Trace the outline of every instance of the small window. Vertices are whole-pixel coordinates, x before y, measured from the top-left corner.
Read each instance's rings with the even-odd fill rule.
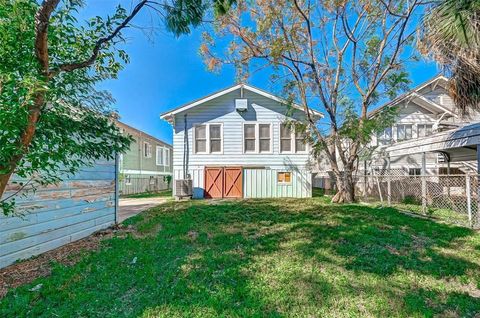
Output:
[[[170,149],[168,148],[164,148],[163,152],[164,158],[163,160],[164,166],[169,166],[170,164]]]
[[[271,151],[271,147],[270,143],[271,139],[271,128],[270,124],[259,124],[259,152],[261,153],[265,152],[269,152]]]
[[[221,126],[222,125],[216,124],[210,124],[209,127],[210,148],[210,153],[220,153],[222,150]]]
[[[409,175],[412,176],[417,176],[421,175],[421,168],[409,168]]]
[[[428,136],[432,134],[433,126],[434,125],[428,124],[418,124],[417,129],[417,133],[418,137],[424,137]]]
[[[145,159],[146,158],[151,158],[152,156],[152,145],[147,142],[144,142],[144,148],[143,150]]]
[[[391,143],[392,139],[392,127],[389,127],[387,128],[377,135],[377,144],[380,145],[387,145]]]
[[[397,140],[402,141],[400,140],[405,140],[413,138],[412,137],[412,125],[398,125],[397,128]]]
[[[247,152],[255,152],[256,148],[256,125],[254,124],[245,124],[244,127],[244,151]]]
[[[199,126],[195,126],[195,153],[206,153],[207,151],[207,146],[206,129],[206,125],[197,125]]]
[[[295,135],[295,150],[297,153],[302,152],[306,152],[306,144],[304,140],[304,138],[301,133],[296,132]]]
[[[283,152],[291,152],[292,150],[292,133],[288,126],[284,124],[282,124],[280,128],[280,151]]]
[[[290,184],[291,182],[291,172],[278,172],[277,175],[277,183],[282,184]]]
[[[159,146],[157,146],[156,149],[156,165],[159,166],[163,166],[165,164],[164,157],[164,148]]]

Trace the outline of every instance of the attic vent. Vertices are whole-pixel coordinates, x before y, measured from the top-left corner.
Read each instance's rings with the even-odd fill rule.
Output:
[[[247,99],[243,99],[243,98],[241,99],[235,99],[235,107],[236,111],[241,112],[245,111],[247,110],[247,106],[248,104]]]

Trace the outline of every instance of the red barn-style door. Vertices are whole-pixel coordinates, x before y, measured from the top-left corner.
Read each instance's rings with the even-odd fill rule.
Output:
[[[224,187],[224,169],[221,167],[205,167],[205,189],[204,198],[222,198],[224,195],[223,191]]]
[[[224,197],[229,198],[243,198],[242,172],[242,167],[224,167]]]

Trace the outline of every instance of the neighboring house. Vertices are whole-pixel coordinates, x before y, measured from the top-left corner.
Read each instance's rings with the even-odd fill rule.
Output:
[[[398,107],[398,116],[394,124],[376,136],[373,136],[369,148],[374,149],[372,159],[360,162],[358,166],[358,174],[386,174],[387,164],[386,154],[389,153],[389,148],[400,143],[406,143],[416,139],[420,140],[438,133],[454,129],[479,120],[479,116],[474,115],[469,118],[463,118],[456,113],[453,101],[449,96],[447,92],[448,79],[443,76],[436,76],[370,113],[369,116],[374,116],[384,107]],[[447,167],[447,160],[442,153],[431,152],[426,154],[426,174],[452,174],[476,171],[476,167],[469,162],[458,162]],[[422,165],[422,153],[390,157],[390,173],[400,175],[420,175]],[[320,158],[317,171],[319,175],[326,175],[330,173],[329,164],[325,158]]]
[[[200,198],[242,197],[246,198],[259,197],[311,197],[311,173],[309,167],[309,146],[304,143],[302,135],[293,133],[284,124],[287,119],[300,120],[306,118],[302,107],[295,105],[288,107],[286,101],[262,90],[246,84],[238,84],[225,89],[162,114],[161,118],[172,124],[174,131],[173,143],[174,147],[173,169],[174,180],[191,178],[193,185],[193,197]],[[313,116],[319,117],[321,113],[313,112]]]
[[[148,134],[121,122],[117,121],[117,125],[123,133],[132,136],[133,140],[127,152],[120,155],[119,162],[119,172],[121,176],[121,186],[122,194],[128,194],[142,192],[152,190],[161,190],[164,188],[163,183],[163,176],[172,175],[172,146]],[[151,185],[149,181],[144,187],[144,181],[140,184],[135,184],[135,180],[144,180],[151,179]],[[143,189],[132,189],[141,187]],[[149,189],[150,184],[153,189]],[[160,181],[161,185],[158,184]]]

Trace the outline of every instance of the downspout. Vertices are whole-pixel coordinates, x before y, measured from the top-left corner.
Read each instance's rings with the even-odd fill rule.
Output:
[[[187,121],[187,114],[185,114],[184,117],[184,143],[183,162],[183,179],[186,179],[187,177],[188,170],[189,152],[188,138]]]

